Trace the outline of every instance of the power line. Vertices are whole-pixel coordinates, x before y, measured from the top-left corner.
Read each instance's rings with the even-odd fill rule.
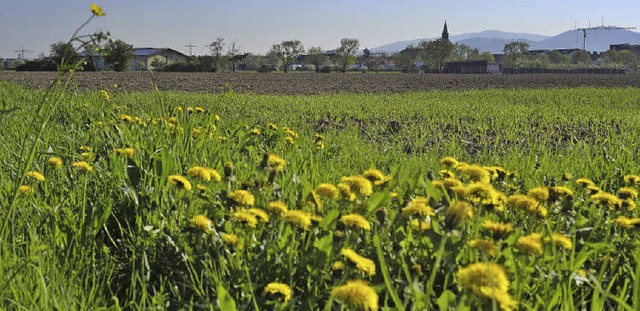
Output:
[[[33,51],[23,49],[25,48],[23,47],[19,50],[15,50],[12,52],[19,53],[19,60],[24,60],[25,58],[25,53],[33,53]]]

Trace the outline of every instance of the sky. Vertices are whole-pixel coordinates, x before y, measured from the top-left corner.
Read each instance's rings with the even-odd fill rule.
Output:
[[[264,0],[94,0],[106,12],[106,16],[93,19],[80,33],[87,34],[100,30],[109,31],[113,39],[121,39],[137,47],[168,47],[189,54],[189,42],[195,46],[192,51],[194,55],[208,54],[207,46],[218,37],[223,37],[227,43],[235,40],[243,52],[263,54],[275,43],[293,39],[300,40],[305,48],[319,46],[326,50],[338,47],[341,38],[359,38],[361,48],[372,48],[398,41],[440,36],[445,19],[451,35],[489,30],[555,35],[574,28],[599,25],[603,22],[608,25],[640,27],[640,0],[567,0],[459,0]],[[50,53],[50,44],[62,40],[66,41],[78,26],[91,16],[90,1],[72,0],[0,0],[0,58],[17,58],[16,50],[24,49],[30,51],[25,54],[26,59]]]

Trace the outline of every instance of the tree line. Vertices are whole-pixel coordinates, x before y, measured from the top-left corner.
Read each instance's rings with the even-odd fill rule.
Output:
[[[314,46],[306,49],[300,40],[286,40],[273,44],[265,55],[243,53],[238,42],[234,40],[227,43],[223,37],[218,37],[208,45],[209,54],[187,57],[185,61],[170,63],[159,61],[151,63],[152,70],[194,72],[246,71],[269,72],[275,71],[308,70],[317,72],[346,71],[350,70],[369,71],[391,70],[406,72],[443,72],[447,62],[473,60],[495,61],[494,55],[487,51],[481,52],[464,44],[453,43],[446,39],[419,42],[395,54],[375,53],[366,48],[360,52],[360,41],[354,38],[342,38],[337,48],[328,51],[319,46]],[[526,42],[512,42],[505,45],[499,61],[504,68],[535,68],[561,69],[584,68],[618,68],[630,71],[638,71],[639,63],[637,55],[630,51],[608,51],[601,54],[595,59],[587,51],[577,50],[569,54],[557,50],[533,53]],[[21,65],[16,70],[46,71],[55,70],[64,62],[74,62],[83,57],[86,62],[83,68],[86,72],[101,69],[120,71],[129,70],[134,56],[132,45],[122,40],[109,40],[105,45],[85,45],[81,52],[70,43],[58,42],[51,44],[50,55]]]

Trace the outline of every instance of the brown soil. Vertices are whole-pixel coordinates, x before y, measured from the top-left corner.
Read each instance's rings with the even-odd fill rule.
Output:
[[[342,93],[396,93],[414,91],[479,89],[500,88],[510,89],[519,88],[562,88],[588,86],[595,87],[640,87],[640,75],[556,74],[498,75],[423,74],[399,74],[389,73],[379,74],[369,73],[365,74],[357,73],[342,74],[338,73],[325,74],[305,73],[273,73],[269,74],[255,73],[170,73],[128,72],[124,73],[108,72],[104,73],[84,72],[77,74],[76,82],[79,89],[97,90],[104,88],[112,88],[114,84],[125,91],[148,91],[153,89],[152,82],[161,90],[169,90],[193,92],[218,92],[227,89],[242,93],[271,94],[319,94]],[[29,87],[46,88],[56,76],[54,72],[22,72],[0,71],[0,79],[19,83]]]

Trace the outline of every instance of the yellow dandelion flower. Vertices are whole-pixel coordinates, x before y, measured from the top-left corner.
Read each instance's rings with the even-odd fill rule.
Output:
[[[640,224],[640,218],[629,218],[625,216],[619,216],[615,221],[617,224],[625,228],[633,228],[637,225]]]
[[[107,90],[102,89],[104,90],[100,90],[100,93],[104,100],[106,102],[110,101],[110,97],[107,91]]]
[[[78,149],[83,152],[91,152],[92,150],[93,149],[89,146],[83,146],[85,145],[81,146]]]
[[[558,245],[567,250],[571,250],[573,247],[573,243],[570,237],[564,234],[557,232],[553,234],[551,238],[547,238],[546,237],[545,242],[549,243],[552,239],[556,245]]]
[[[286,134],[294,138],[298,138],[299,137],[297,133],[289,128],[285,127],[284,128],[285,134]]]
[[[241,209],[234,212],[233,212],[231,216],[233,220],[246,224],[247,226],[252,228],[256,228],[258,221],[257,217],[253,214]]]
[[[275,124],[271,123],[268,123],[267,126],[268,129],[273,130],[278,130],[278,128]]]
[[[356,265],[356,268],[370,276],[376,275],[376,268],[375,263],[371,260],[367,258],[360,255],[353,250],[348,248],[343,248],[340,253],[343,255]]]
[[[402,214],[410,216],[412,215],[427,216],[435,216],[435,212],[433,210],[428,204],[428,199],[424,197],[417,197],[410,201],[406,207],[402,209]]]
[[[636,205],[635,201],[634,201],[630,199],[626,199],[625,201],[624,199],[622,206],[628,211],[632,211],[636,209]]]
[[[387,182],[391,180],[391,176],[385,176],[383,172],[377,169],[372,168],[367,170],[363,173],[363,177],[367,179],[375,185],[378,186],[386,184]]]
[[[288,210],[288,208],[286,204],[282,202],[278,201],[274,201],[276,202],[270,202],[267,207],[268,210],[281,215],[287,212]]]
[[[345,198],[349,201],[353,201],[356,199],[357,195],[357,194],[352,191],[350,185],[345,183],[339,183],[337,186],[337,187],[341,192]]]
[[[482,262],[472,264],[460,269],[456,276],[456,280],[462,287],[472,291],[475,294],[482,297],[496,300],[500,306],[502,310],[513,310],[517,307],[517,303],[511,297],[508,293],[509,286],[509,282],[505,268],[500,265],[493,263],[487,263]]]
[[[335,198],[339,195],[339,191],[335,185],[328,183],[322,183],[316,187],[314,191],[319,195],[328,198]]]
[[[251,208],[246,211],[254,215],[258,219],[263,222],[269,222],[269,217],[267,213],[263,210],[258,208]]]
[[[244,190],[237,190],[231,192],[227,194],[227,197],[232,200],[235,204],[240,205],[250,206],[254,206],[255,200],[254,196],[248,191]]]
[[[495,234],[502,235],[507,235],[513,231],[513,225],[509,223],[496,222],[489,220],[485,220],[485,221],[482,226],[487,230]]]
[[[33,179],[39,182],[44,182],[45,180],[45,176],[41,173],[37,171],[30,171],[26,173],[26,177],[28,177]]]
[[[364,217],[358,214],[346,214],[348,215],[344,215],[340,218],[340,222],[344,223],[345,225],[362,229],[369,231],[371,228],[370,222]]]
[[[92,152],[84,152],[80,154],[80,157],[84,160],[89,161],[93,161],[95,158],[95,154]]]
[[[540,203],[542,204],[546,203],[549,199],[550,195],[549,190],[549,188],[545,187],[537,187],[528,191],[527,196],[528,196],[536,200]]]
[[[102,16],[106,15],[106,14],[101,7],[95,4],[91,4],[90,7],[91,11],[94,16]]]
[[[542,255],[543,251],[542,237],[540,233],[532,233],[532,234],[525,236],[520,237],[516,242],[515,247],[522,251],[526,253],[537,255]]]
[[[187,175],[190,176],[195,177],[207,182],[212,180],[218,182],[222,180],[221,176],[217,170],[211,168],[200,166],[194,166],[187,171]]]
[[[201,229],[207,233],[208,233],[212,230],[213,224],[213,223],[207,216],[203,215],[197,215],[192,218],[191,221],[195,226]]]
[[[629,187],[623,187],[619,189],[619,197],[622,199],[634,199],[638,198],[638,192],[635,188]]]
[[[472,248],[480,250],[490,256],[493,257],[496,255],[497,251],[497,245],[492,240],[478,239],[474,239],[469,242],[469,246]]]
[[[572,199],[574,195],[574,194],[573,190],[569,189],[568,187],[560,186],[553,186],[549,188],[550,200],[555,200],[559,198],[563,198]]]
[[[452,157],[449,156],[442,158],[440,161],[441,164],[448,167],[453,167],[455,168],[458,164],[459,163],[457,159],[456,159]]]
[[[73,162],[72,166],[80,171],[85,172],[91,172],[93,171],[93,167],[91,165],[84,161]]]
[[[185,177],[178,175],[171,175],[168,177],[168,181],[171,186],[176,188],[179,189],[183,189],[188,191],[192,189],[192,186],[190,182]]]
[[[490,183],[491,177],[490,172],[481,166],[475,165],[469,165],[461,166],[463,165],[458,165],[457,169],[462,173],[470,180],[473,182],[482,183],[486,184]]]
[[[468,202],[464,201],[456,201],[458,200],[452,202],[450,206],[447,209],[445,215],[445,226],[450,229],[456,228],[464,223],[467,218],[473,218],[473,207]]]
[[[498,202],[499,198],[499,193],[491,184],[485,183],[481,183],[477,182],[471,184],[467,186],[466,196],[470,199],[475,203],[479,203],[485,205],[491,205]]]
[[[323,219],[323,217],[309,212],[305,212],[310,219],[312,221],[317,223],[322,221]]]
[[[602,191],[600,187],[596,185],[588,185],[587,187],[586,185],[586,190],[592,195],[596,194]]]
[[[293,224],[305,230],[309,230],[309,228],[311,225],[311,218],[308,213],[298,210],[292,210],[285,212],[283,215],[283,219],[288,222]]]
[[[205,192],[209,190],[209,187],[206,186],[201,184],[197,184],[196,187],[199,190],[203,192]]]
[[[617,207],[621,207],[623,202],[621,199],[610,193],[606,192],[600,192],[591,196],[591,200],[598,204],[603,206],[607,206],[611,209],[613,209]]]
[[[133,158],[134,153],[134,149],[132,148],[116,148],[115,151],[118,155],[124,157]]]
[[[266,165],[263,165],[276,172],[280,172],[283,170],[287,163],[287,161],[283,159],[279,156],[276,154],[270,153],[266,153],[268,154],[265,154]]]
[[[338,301],[347,305],[354,310],[373,311],[379,310],[378,303],[378,295],[373,288],[368,286],[367,282],[360,280],[350,280],[344,285],[334,288],[331,293]]]
[[[334,272],[335,271],[343,270],[345,267],[344,263],[341,261],[337,261],[333,263],[331,268]]]
[[[636,175],[626,175],[622,178],[624,178],[624,180],[627,184],[631,184],[640,185],[640,176]]]
[[[289,144],[294,145],[296,144],[295,139],[289,136],[288,136],[284,138],[285,142],[287,142]]]
[[[428,222],[423,220],[413,219],[412,219],[410,223],[411,228],[423,232],[431,229],[431,224]]]
[[[290,287],[287,284],[275,282],[270,282],[265,288],[265,292],[269,294],[278,296],[278,299],[282,299],[285,303],[289,301],[291,299],[292,291]]]
[[[226,233],[222,233],[221,235],[221,239],[224,243],[229,245],[234,246],[238,244],[239,238],[237,235],[233,234]]]
[[[63,163],[62,159],[58,157],[50,157],[47,161],[48,165],[54,168],[58,168],[62,167]]]
[[[580,185],[584,187],[593,186],[595,186],[595,184],[591,179],[587,178],[578,178],[575,182],[579,185]]]
[[[261,133],[260,129],[256,128],[253,128],[251,131],[252,134],[257,136],[258,135],[262,134]]]
[[[439,175],[440,173],[441,178],[456,178],[456,175],[452,171],[444,169],[445,170],[440,170]]]
[[[130,124],[134,122],[134,120],[132,116],[126,114],[122,114],[118,116],[119,120]]]
[[[543,217],[547,216],[547,209],[537,200],[527,195],[513,195],[507,198],[507,207],[512,208],[521,209],[533,213],[537,213]]]
[[[32,187],[28,185],[22,185],[18,187],[18,191],[19,193],[24,195],[29,194],[31,194],[35,192],[35,189]]]
[[[341,178],[341,183],[349,185],[351,192],[365,196],[369,196],[373,193],[373,189],[372,184],[369,180],[361,176],[350,176]]]
[[[195,112],[197,113],[201,113],[206,112],[206,109],[202,107],[198,106],[197,105],[194,109]]]
[[[195,138],[199,137],[202,134],[204,130],[202,127],[199,127],[192,129],[192,137]]]

